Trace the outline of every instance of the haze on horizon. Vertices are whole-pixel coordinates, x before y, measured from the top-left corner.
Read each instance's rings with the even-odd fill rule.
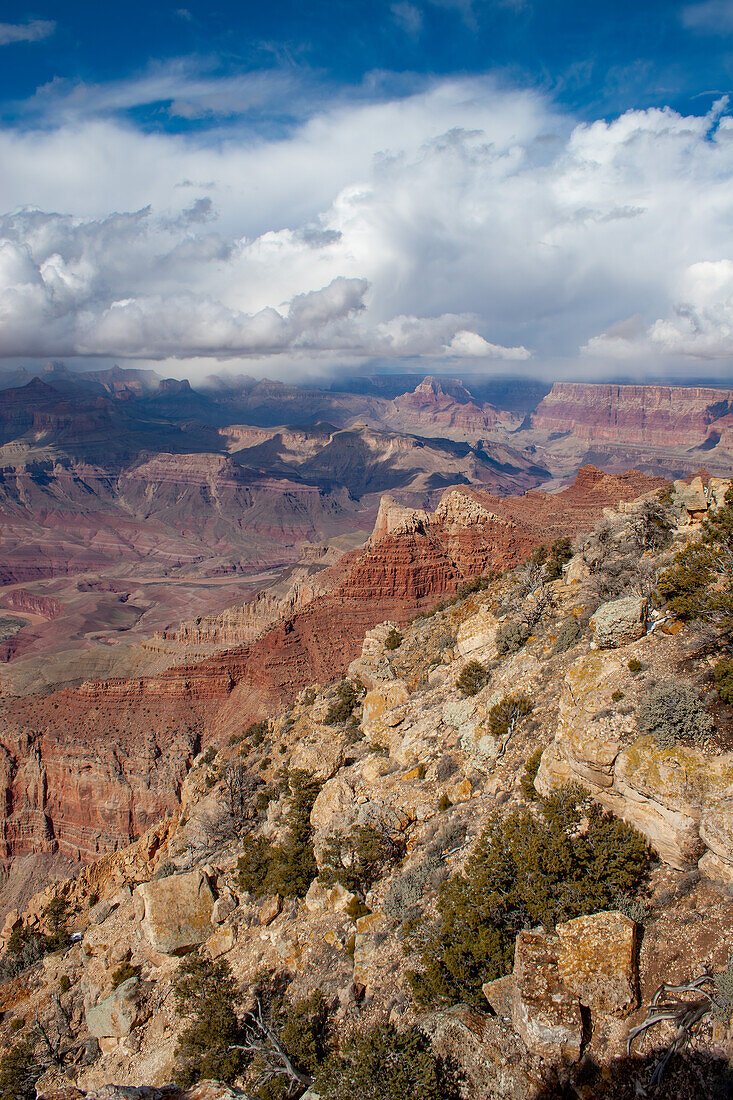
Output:
[[[79,364],[144,366],[193,379],[226,371],[289,378],[390,368],[434,374],[520,371],[543,377],[728,378],[733,360],[733,119],[729,100],[733,1],[607,3],[590,12],[579,0],[322,1],[306,13],[294,2],[165,8],[132,2],[120,13],[77,0],[62,5],[48,1],[33,8],[10,2],[0,31],[0,364],[42,365],[49,357]]]

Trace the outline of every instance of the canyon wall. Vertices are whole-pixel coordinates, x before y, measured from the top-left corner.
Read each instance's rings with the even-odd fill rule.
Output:
[[[733,390],[693,387],[674,387],[658,385],[622,385],[561,382],[554,384],[551,391],[543,398],[532,417],[533,428],[544,432],[555,433],[570,432],[578,438],[592,442],[643,444],[668,448],[681,446],[701,447],[715,430],[716,420],[725,424],[733,399]]]

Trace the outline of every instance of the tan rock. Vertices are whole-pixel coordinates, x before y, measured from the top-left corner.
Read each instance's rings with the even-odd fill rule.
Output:
[[[456,636],[456,647],[458,654],[462,657],[479,655],[489,660],[496,656],[496,635],[499,622],[486,606],[482,606],[476,614],[467,619],[459,626]]]
[[[182,875],[174,875],[164,879],[140,884],[134,892],[144,904],[144,915],[141,922],[141,928],[149,944],[155,949],[167,954],[173,954],[202,943],[209,935],[211,928],[211,918],[215,900],[207,878],[198,870]]]
[[[594,632],[594,639],[599,648],[616,648],[639,639],[645,635],[647,626],[648,602],[645,597],[630,596],[603,604],[599,607],[590,619],[590,625]]]
[[[222,924],[234,910],[237,904],[235,897],[230,891],[223,891],[213,904],[211,919],[212,924],[217,925]]]
[[[227,953],[232,950],[236,943],[236,937],[234,929],[231,925],[226,925],[217,929],[205,942],[205,946],[211,958],[215,959]]]
[[[305,904],[310,913],[325,910],[332,912],[348,912],[353,906],[357,899],[355,894],[349,891],[341,884],[337,883],[332,886],[326,886],[316,878],[311,884],[305,897]]]
[[[585,1005],[606,1014],[625,1016],[635,1009],[638,1002],[637,925],[622,913],[607,911],[579,917],[558,926],[558,970],[565,987]]]
[[[396,725],[405,719],[404,710],[396,710],[409,699],[409,691],[403,680],[393,680],[379,684],[367,693],[363,701],[362,726],[366,736],[370,736],[378,730],[383,725]]]
[[[262,903],[260,910],[259,922],[261,926],[266,926],[270,924],[275,920],[282,910],[283,902],[282,898],[278,893],[265,898]]]
[[[582,1045],[583,1027],[579,999],[565,988],[559,974],[557,940],[544,934],[524,931],[519,933],[516,943],[513,976],[512,1020],[515,1028],[530,1051],[551,1059],[564,1058],[575,1060],[579,1057]]]
[[[141,984],[137,977],[131,977],[116,988],[111,994],[98,1004],[86,1009],[85,1016],[89,1032],[98,1039],[107,1036],[121,1037],[129,1034],[131,1030],[145,1019],[149,1014],[144,1007]]]

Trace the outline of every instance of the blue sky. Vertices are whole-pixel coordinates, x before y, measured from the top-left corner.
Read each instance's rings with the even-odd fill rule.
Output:
[[[726,375],[733,361],[733,129],[727,97],[733,80],[733,1],[580,3],[575,0],[319,0],[311,2],[104,5],[69,0],[63,4],[4,3],[0,26],[0,356],[13,362],[58,357],[90,362],[150,361],[179,374],[232,368],[283,376],[389,364],[486,370],[510,368],[576,376],[626,373]]]
[[[263,70],[283,69],[332,91],[340,86],[392,94],[411,89],[421,77],[492,72],[509,82],[539,87],[578,113],[590,118],[663,103],[685,112],[699,107],[698,98],[729,91],[733,61],[733,2],[721,0],[676,5],[672,0],[622,0],[593,4],[577,0],[323,0],[264,3],[187,2],[185,7],[129,0],[124,6],[67,0],[62,4],[5,3],[2,8],[5,25],[31,28],[28,40],[3,51],[0,91],[5,119],[23,121],[23,102],[54,81],[97,85],[125,81],[186,59],[185,71],[220,79]],[[142,126],[185,129],[195,123],[170,113],[170,99],[131,108],[130,116]],[[273,126],[290,115],[292,103],[271,104]]]

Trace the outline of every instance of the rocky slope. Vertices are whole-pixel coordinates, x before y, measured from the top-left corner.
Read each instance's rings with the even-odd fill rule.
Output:
[[[172,995],[182,957],[198,948],[204,958],[227,961],[245,1000],[264,974],[279,979],[293,1004],[318,989],[325,998],[333,1039],[389,1021],[401,1029],[417,1023],[436,1051],[459,1064],[464,1100],[542,1100],[725,1095],[733,1053],[730,1010],[693,1033],[695,1051],[672,1061],[658,1087],[652,1081],[662,1047],[675,1036],[663,1026],[642,1057],[627,1058],[626,1042],[659,985],[724,971],[733,945],[733,848],[729,802],[733,774],[732,709],[710,695],[710,670],[720,651],[719,641],[658,607],[639,585],[700,534],[700,521],[722,502],[725,483],[676,483],[666,513],[674,528],[672,546],[638,550],[639,531],[654,491],[608,508],[599,535],[581,536],[560,580],[520,568],[407,624],[384,621],[367,633],[349,673],[368,689],[334,722],[330,711],[343,697],[331,667],[260,731],[247,731],[244,713],[228,741],[195,757],[172,813],[129,848],[105,856],[7,916],[2,941],[21,928],[50,930],[45,908],[55,895],[66,898],[78,940],[0,985],[0,1039],[6,1048],[24,1037],[35,1043],[47,1069],[37,1083],[38,1096],[156,1099],[180,1095],[122,1092],[131,1086],[163,1087],[177,1070],[177,1036],[184,1025]],[[416,1001],[408,972],[423,965],[410,931],[416,917],[434,929],[440,882],[470,866],[482,828],[519,810],[540,821],[539,794],[556,789],[571,777],[642,832],[658,853],[639,895],[556,923],[515,929],[512,952],[500,975],[479,987],[473,1004],[452,1000],[426,1007]],[[300,898],[243,887],[239,872],[259,842],[287,843],[300,768],[321,783],[310,813],[310,841],[317,864]],[[644,697],[671,676],[695,689],[714,718],[705,736],[662,745],[641,728]],[[400,842],[365,886],[328,881],[330,838],[376,821]],[[433,515],[391,514],[387,504],[371,552],[393,539],[440,526]],[[501,628],[530,614],[533,632],[506,652]],[[496,707],[522,696],[530,702],[513,724],[496,725]],[[483,663],[486,682],[470,695],[460,687],[468,660]],[[461,539],[456,499],[445,499],[442,518],[458,553]],[[43,1053],[37,1019],[51,1048],[58,1035],[67,1054],[56,1062]],[[619,589],[599,606],[599,583]],[[577,832],[587,836],[594,820],[589,809]],[[604,477],[585,473],[600,498]],[[242,801],[232,801],[236,776],[244,782]],[[207,1096],[237,1095],[213,1084]],[[486,522],[476,498],[473,525]],[[114,975],[123,963],[129,976],[120,985]],[[258,1090],[240,1080],[246,1096]]]
[[[287,614],[272,626],[257,601],[249,615],[245,610],[180,631],[173,666],[165,669],[166,646],[152,646],[153,670],[126,677],[98,679],[46,695],[0,696],[1,742],[7,758],[3,816],[6,859],[19,853],[56,847],[62,855],[79,858],[126,843],[140,832],[139,821],[166,810],[178,794],[180,766],[157,773],[150,759],[188,760],[199,735],[203,743],[232,734],[238,725],[286,702],[313,680],[329,680],[357,656],[364,632],[387,617],[403,623],[474,575],[515,566],[538,544],[589,529],[605,507],[659,483],[632,472],[620,479],[586,468],[571,488],[555,496],[534,491],[517,498],[500,497],[474,488],[447,491],[434,513],[417,511],[384,500],[372,539],[364,549],[349,551],[317,574],[317,591],[310,599],[307,585],[283,606]],[[30,751],[26,730],[34,730],[32,757],[38,780],[23,794],[26,760]],[[75,820],[87,798],[88,834],[79,835]],[[97,760],[109,753],[114,744],[116,764],[99,772]],[[91,773],[95,777],[82,796],[77,787],[77,776]],[[203,640],[212,648],[204,661],[185,657],[196,653]],[[161,742],[149,748],[151,727]],[[65,757],[76,760],[72,771],[62,765]],[[255,622],[261,633],[250,639]]]

